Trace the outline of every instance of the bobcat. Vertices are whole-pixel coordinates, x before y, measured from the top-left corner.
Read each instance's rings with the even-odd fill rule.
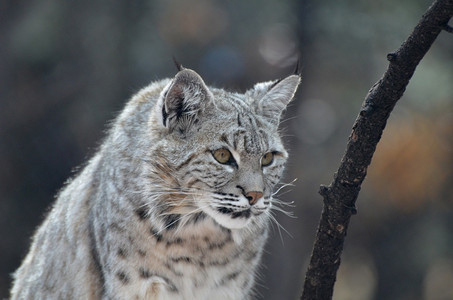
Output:
[[[82,171],[61,191],[52,209],[34,236],[30,251],[17,271],[11,293],[11,299],[249,299],[252,295],[255,274],[267,236],[274,187],[279,181],[288,155],[277,132],[281,113],[294,95],[300,80],[299,75],[292,75],[281,80],[259,83],[242,95],[207,86],[197,72],[181,67],[174,78],[152,83],[135,95],[115,121],[104,143]]]

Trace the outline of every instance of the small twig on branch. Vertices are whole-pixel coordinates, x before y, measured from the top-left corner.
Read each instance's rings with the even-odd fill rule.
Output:
[[[338,170],[335,174],[333,182],[328,186],[321,186],[320,193],[324,199],[324,205],[310,262],[306,275],[303,292],[301,299],[307,300],[320,299],[331,299],[344,242],[351,215],[356,213],[355,205],[360,189],[378,142],[386,125],[387,120],[396,103],[401,97],[418,64],[442,30],[451,32],[451,28],[448,23],[453,14],[453,0],[436,0],[424,15],[412,33],[397,51],[386,55],[390,65],[383,76],[370,90],[363,103],[350,135],[346,150]]]

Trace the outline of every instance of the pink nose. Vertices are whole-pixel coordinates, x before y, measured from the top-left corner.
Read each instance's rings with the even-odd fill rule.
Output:
[[[263,193],[261,192],[251,191],[253,192],[249,192],[245,195],[247,199],[248,200],[250,205],[253,205],[257,203],[258,199],[262,197],[263,195]]]

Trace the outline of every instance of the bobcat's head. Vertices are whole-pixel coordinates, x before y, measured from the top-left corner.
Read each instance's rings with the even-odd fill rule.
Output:
[[[246,227],[252,220],[265,220],[272,205],[273,188],[280,181],[287,155],[278,133],[278,126],[282,112],[293,97],[300,80],[299,75],[292,75],[282,80],[259,83],[244,94],[232,93],[206,86],[201,77],[194,71],[183,68],[163,90],[155,106],[151,120],[153,134],[157,137],[154,152],[157,168],[163,168],[163,179],[172,191],[174,196],[168,198],[167,209],[171,214],[209,216],[222,226],[230,229]]]

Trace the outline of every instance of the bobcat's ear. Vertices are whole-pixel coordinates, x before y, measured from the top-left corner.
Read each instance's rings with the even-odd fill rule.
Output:
[[[287,105],[293,98],[301,79],[299,75],[292,75],[283,79],[269,82],[259,83],[255,85],[252,91],[249,91],[250,95],[255,99],[255,107],[258,113],[265,117],[269,121],[274,124],[278,125],[283,111]]]
[[[173,80],[166,89],[159,100],[161,119],[161,124],[167,128],[171,132],[176,129],[185,134],[191,127],[199,121],[200,115],[206,106],[211,97],[208,87],[205,84],[200,76],[193,70],[183,68],[180,72],[178,72]]]

